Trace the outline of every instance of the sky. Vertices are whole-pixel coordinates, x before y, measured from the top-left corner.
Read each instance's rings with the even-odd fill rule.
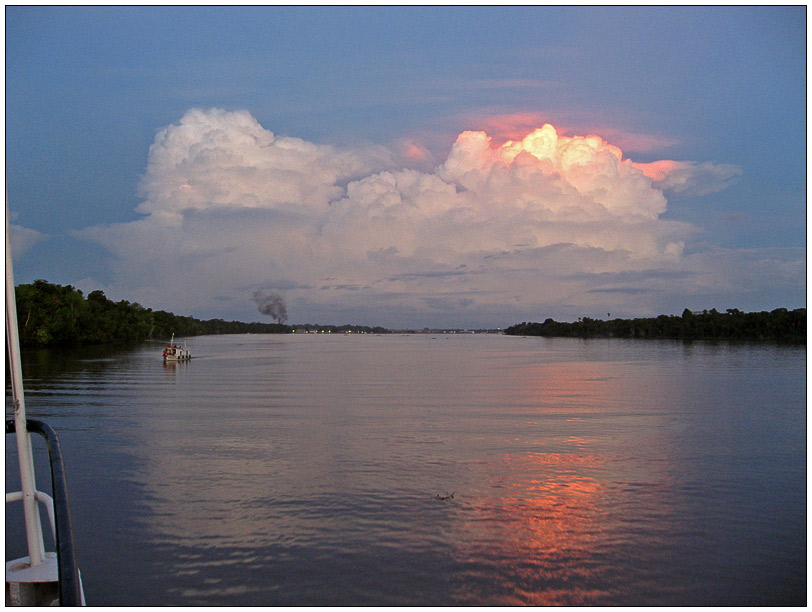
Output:
[[[284,300],[289,323],[475,328],[507,327],[517,322],[679,314],[686,308],[755,311],[806,306],[806,7],[146,7],[6,7],[6,178],[16,283],[42,279],[184,315],[250,321],[268,320],[256,295]]]

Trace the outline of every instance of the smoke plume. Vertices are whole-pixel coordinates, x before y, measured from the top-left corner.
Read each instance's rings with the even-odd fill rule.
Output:
[[[287,314],[286,305],[284,299],[280,294],[274,292],[258,290],[253,293],[253,297],[258,307],[258,311],[263,314],[270,316],[279,323],[284,324],[287,320]]]

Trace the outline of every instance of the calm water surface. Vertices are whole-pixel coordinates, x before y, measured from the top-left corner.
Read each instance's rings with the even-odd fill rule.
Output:
[[[550,339],[476,335],[348,336],[240,336],[191,337],[192,362],[164,366],[159,343],[128,351],[29,352],[23,358],[29,416],[47,419],[59,434],[66,457],[78,556],[91,605],[454,605],[477,604],[723,605],[806,604],[806,348],[646,341]],[[7,558],[24,555],[23,543],[11,532],[20,522],[12,505],[7,513]],[[7,463],[7,491],[16,486],[15,458]]]

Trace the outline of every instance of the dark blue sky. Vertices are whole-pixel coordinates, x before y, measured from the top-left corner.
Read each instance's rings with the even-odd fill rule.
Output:
[[[444,162],[462,130],[484,130],[495,138],[520,137],[548,121],[567,136],[597,134],[635,162],[677,160],[739,168],[730,186],[699,196],[690,190],[666,192],[668,204],[660,219],[687,222],[694,230],[683,254],[721,248],[727,252],[771,249],[777,265],[797,265],[799,248],[805,251],[806,179],[806,7],[802,7],[446,8],[6,7],[6,167],[12,224],[39,233],[15,262],[20,283],[39,278],[85,286],[95,281],[112,293],[128,291],[126,282],[114,283],[115,262],[122,254],[71,233],[96,225],[132,222],[144,217],[134,209],[150,195],[139,189],[158,130],[177,123],[192,108],[246,111],[268,132],[353,150],[373,144],[393,149],[405,142],[417,143],[427,154],[416,168],[428,172]],[[805,290],[781,297],[802,304]]]

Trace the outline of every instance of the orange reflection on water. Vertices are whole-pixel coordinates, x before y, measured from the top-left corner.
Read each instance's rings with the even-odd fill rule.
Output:
[[[461,511],[460,544],[454,552],[465,570],[457,594],[461,602],[489,605],[597,605],[618,598],[613,585],[619,585],[617,564],[606,559],[618,559],[615,548],[624,537],[623,522],[631,519],[617,505],[629,500],[617,492],[630,478],[651,486],[663,477],[638,463],[626,461],[628,450],[638,442],[640,420],[617,419],[619,414],[636,413],[642,386],[631,384],[626,364],[597,361],[532,363],[502,373],[509,381],[512,405],[525,419],[520,435],[509,440],[512,450],[493,459],[485,476],[489,486],[473,493],[469,505]]]
[[[492,487],[475,495],[463,512],[459,545],[455,551],[458,561],[469,570],[456,594],[460,601],[490,605],[586,605],[600,600],[607,592],[590,585],[607,584],[598,576],[605,570],[597,560],[610,518],[600,504],[606,488],[599,476],[604,467],[601,455],[581,450],[585,440],[575,438],[570,441],[573,452],[536,453],[503,456],[493,465],[495,479]],[[510,475],[511,480],[500,479],[497,474]]]
[[[618,372],[611,369],[611,364],[600,362],[565,362],[537,364],[517,369],[510,374],[514,390],[530,407],[535,406],[545,413],[591,412],[596,408],[602,409],[617,404],[618,400],[626,396],[627,392],[623,384],[624,377],[620,376]]]

